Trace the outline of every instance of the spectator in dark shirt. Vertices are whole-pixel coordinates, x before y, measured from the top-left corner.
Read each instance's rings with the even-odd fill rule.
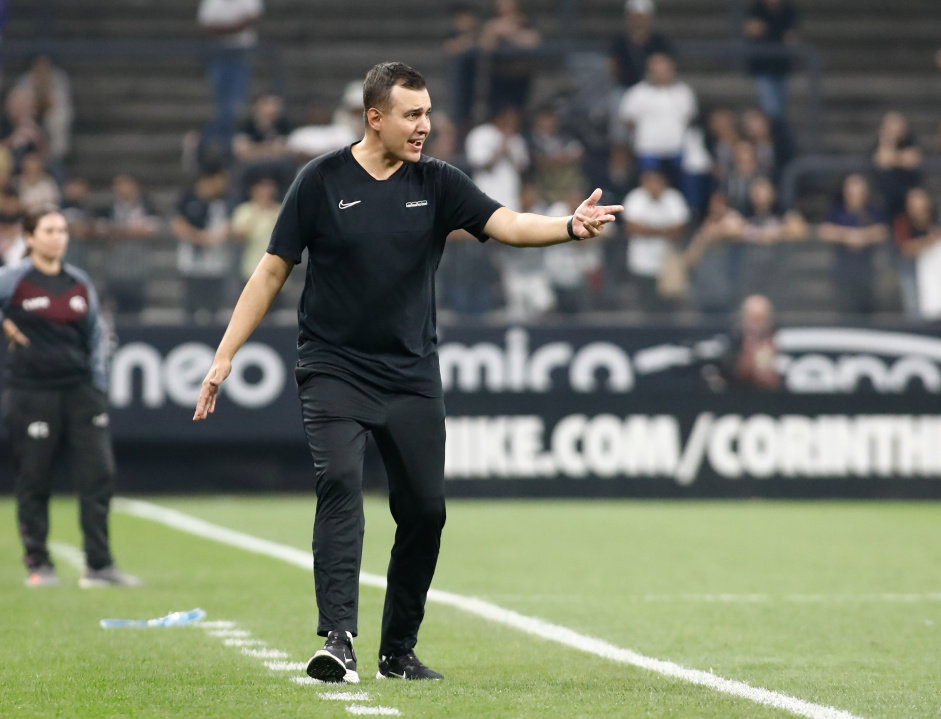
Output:
[[[746,215],[744,231],[742,237],[743,244],[739,270],[739,286],[743,295],[761,293],[776,299],[786,294],[793,279],[787,272],[782,271],[782,242],[805,240],[807,235],[806,223],[799,212],[792,210],[783,215],[778,211],[776,191],[769,178],[760,175],[752,181],[749,190],[749,211]]]
[[[853,173],[846,178],[843,185],[842,200],[833,207],[818,231],[819,239],[836,244],[833,268],[833,277],[837,309],[849,313],[870,314],[874,308],[874,272],[873,259],[876,246],[886,241],[889,233],[887,221],[882,211],[872,203],[868,180],[861,174]]]
[[[921,168],[923,156],[909,127],[906,117],[898,112],[889,112],[884,117],[879,128],[877,145],[872,155],[872,159],[876,174],[877,187],[885,203],[886,211],[891,218],[904,211],[906,194],[911,189],[921,184],[922,180]]]
[[[752,183],[756,178],[762,176],[755,147],[748,140],[740,140],[734,144],[733,153],[733,167],[720,185],[728,198],[729,205],[741,213],[747,213],[749,208],[749,196]]]
[[[82,245],[94,236],[94,213],[92,208],[93,200],[89,181],[82,177],[71,177],[62,186],[61,211],[66,218],[69,225],[70,235],[70,246],[69,251],[66,255],[66,261],[79,265],[72,252],[73,248]]]
[[[744,27],[745,36],[759,49],[784,51],[789,45],[797,42],[798,13],[791,0],[753,0]],[[748,73],[756,78],[756,87],[760,108],[774,121],[786,121],[788,98],[788,77],[792,69],[790,57],[784,56],[769,56],[755,53],[748,60]]]
[[[613,76],[618,84],[625,89],[630,87],[644,79],[648,57],[655,53],[674,54],[674,47],[667,36],[653,28],[653,21],[655,6],[653,0],[627,0],[624,7],[625,26],[623,31],[613,39],[609,53]]]
[[[735,113],[729,108],[718,108],[709,113],[707,129],[707,148],[710,152],[714,160],[714,174],[718,182],[722,183],[731,172],[734,165],[734,148],[737,142],[742,139],[738,129]]]
[[[258,97],[253,106],[252,113],[238,125],[233,142],[233,149],[236,160],[242,162],[283,158],[287,155],[286,140],[292,129],[284,114],[284,105],[282,99],[276,95],[268,94]]]
[[[573,187],[583,187],[586,182],[581,169],[581,162],[585,153],[583,145],[577,140],[563,132],[559,125],[559,119],[553,107],[545,106],[538,110],[534,119],[530,140],[532,162],[535,169],[535,182],[543,198],[550,204],[566,199]]]
[[[220,168],[210,168],[198,179],[193,187],[182,195],[177,207],[177,214],[172,221],[172,229],[178,241],[178,269],[185,282],[185,308],[199,324],[208,324],[223,305],[232,266],[230,239],[229,212],[225,199],[228,189],[228,175]]]
[[[526,57],[526,52],[539,46],[542,41],[540,33],[533,27],[530,19],[523,11],[518,0],[494,0],[495,15],[483,24],[479,43],[480,49],[485,52],[492,53],[490,69],[489,108],[492,114],[508,106],[525,107],[529,94],[533,66],[531,60]]]
[[[148,259],[148,244],[156,238],[159,228],[159,220],[154,209],[135,178],[127,174],[118,174],[113,178],[111,196],[102,219],[103,239],[107,241],[108,251],[105,263],[108,297],[114,311],[121,313],[137,313],[145,308],[146,279],[149,272]]]
[[[774,178],[777,172],[786,162],[788,158],[778,158],[782,150],[769,118],[762,111],[753,107],[742,114],[743,135],[755,147],[757,166],[761,174]]]
[[[461,140],[465,137],[471,126],[475,100],[478,57],[478,47],[480,32],[480,18],[475,8],[471,4],[459,3],[451,7],[451,28],[444,43],[444,48],[450,62],[452,101],[451,112]]]
[[[696,307],[703,313],[726,313],[732,311],[739,296],[737,292],[738,244],[742,237],[745,227],[743,215],[729,206],[726,196],[718,191],[711,195],[706,213],[701,224],[683,255],[684,261],[692,276]]]
[[[237,163],[233,170],[230,203],[234,206],[247,199],[247,189],[261,176],[274,178],[278,184],[279,192],[283,194],[293,180],[296,173],[296,163],[288,147],[287,140],[292,128],[285,116],[283,100],[278,95],[266,94],[256,98],[251,115],[238,125],[233,141],[233,151]]]

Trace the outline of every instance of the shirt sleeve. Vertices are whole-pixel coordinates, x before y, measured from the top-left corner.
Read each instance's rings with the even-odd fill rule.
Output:
[[[638,92],[640,88],[639,83],[625,93],[620,104],[618,115],[622,122],[635,121],[637,113]]]
[[[316,213],[316,207],[322,194],[321,177],[315,165],[309,165],[298,174],[290,187],[283,202],[267,249],[268,253],[291,259],[296,265],[301,262],[303,252],[309,241],[314,236]]]
[[[691,122],[696,118],[698,111],[698,104],[696,95],[692,88],[687,85],[686,88],[686,95],[687,105],[686,109],[687,115],[686,114],[687,122]]]
[[[69,271],[84,287],[88,296],[88,308],[86,317],[87,327],[87,348],[93,385],[103,392],[107,393],[109,388],[107,363],[108,359],[106,326],[100,311],[100,302],[94,286],[86,273],[70,266]]]
[[[440,162],[441,171],[438,178],[438,215],[436,219],[442,224],[446,234],[457,229],[464,229],[482,242],[488,239],[484,231],[485,226],[495,211],[504,206],[480,190],[467,175],[451,165]]]
[[[22,262],[0,268],[0,322],[4,321],[7,308],[12,300],[17,286],[24,275],[31,269],[32,265],[27,259]]]

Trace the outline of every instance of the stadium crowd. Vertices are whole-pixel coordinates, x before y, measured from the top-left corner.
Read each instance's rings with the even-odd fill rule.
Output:
[[[779,199],[782,170],[800,153],[788,123],[789,55],[755,54],[746,65],[755,82],[754,106],[704,108],[677,59],[674,41],[657,27],[655,0],[626,0],[622,24],[607,50],[609,92],[587,107],[571,94],[532,102],[534,63],[524,59],[539,52],[543,39],[516,0],[496,0],[491,17],[482,17],[473,5],[454,5],[441,56],[450,63],[450,107],[435,111],[432,136],[425,151],[466,171],[486,193],[512,209],[564,216],[596,185],[605,189],[604,201],[624,204],[621,222],[598,241],[562,245],[534,254],[454,236],[438,274],[440,308],[461,317],[495,315],[514,321],[534,320],[549,314],[598,311],[730,313],[748,296],[759,292],[787,305],[804,248],[826,249],[830,289],[817,309],[864,316],[888,308],[933,321],[941,316],[941,232],[935,200],[925,186],[923,149],[903,115],[888,108],[873,137],[870,171],[846,175],[829,208],[784,207]],[[199,21],[213,34],[228,33],[233,52],[209,68],[216,111],[202,130],[183,138],[183,162],[195,179],[180,192],[172,212],[159,213],[131,171],[115,176],[110,188],[94,188],[69,172],[70,131],[73,113],[68,73],[45,56],[36,58],[28,72],[7,82],[0,131],[0,263],[13,263],[23,254],[20,220],[25,211],[50,203],[62,205],[72,225],[73,255],[80,265],[83,247],[106,248],[104,265],[95,277],[111,313],[136,314],[146,310],[151,245],[163,237],[175,241],[181,316],[201,323],[221,319],[264,251],[283,195],[300,165],[315,156],[358,140],[362,134],[361,81],[353,77],[333,113],[315,102],[299,127],[291,123],[284,99],[271,93],[249,98],[242,60],[253,44],[260,2],[241,3],[243,18],[220,18],[213,0],[203,0]],[[792,0],[753,0],[743,26],[744,40],[757,46],[786,48],[799,39],[799,16]],[[878,302],[880,279],[888,271],[896,298]],[[477,74],[487,66],[485,87]]]

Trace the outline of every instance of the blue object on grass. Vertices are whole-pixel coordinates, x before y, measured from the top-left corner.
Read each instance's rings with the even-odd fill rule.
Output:
[[[105,628],[144,627],[169,627],[182,626],[202,620],[207,615],[204,610],[198,608],[184,612],[174,612],[166,616],[147,620],[109,619],[104,619],[100,620],[100,627]]]

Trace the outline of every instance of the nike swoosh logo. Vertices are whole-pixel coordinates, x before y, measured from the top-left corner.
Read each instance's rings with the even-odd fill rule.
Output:
[[[345,209],[358,204],[362,201],[355,201],[347,203],[344,203],[341,199],[338,206],[340,210]]]

